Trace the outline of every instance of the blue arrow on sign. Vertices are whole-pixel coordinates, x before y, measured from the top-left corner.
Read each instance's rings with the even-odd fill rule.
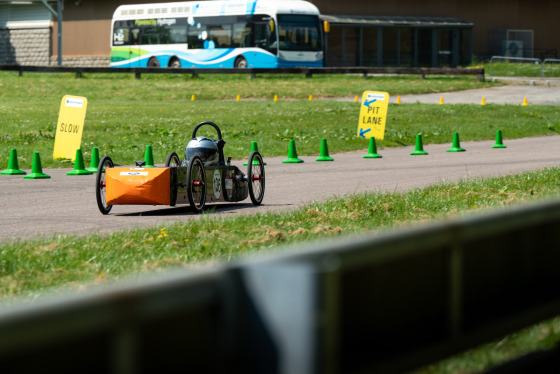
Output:
[[[373,103],[377,101],[377,99],[373,99],[369,101],[366,99],[364,102],[364,106],[368,107]]]
[[[360,137],[361,137],[365,139],[365,134],[371,131],[371,129],[364,130],[363,128],[360,128],[360,135],[359,133]]]

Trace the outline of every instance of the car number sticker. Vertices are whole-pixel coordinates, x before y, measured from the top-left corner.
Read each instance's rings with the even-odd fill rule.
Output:
[[[216,199],[219,199],[221,195],[221,178],[220,171],[216,169],[214,172],[213,178],[213,182],[214,194]]]
[[[127,176],[125,175],[132,176],[140,175],[143,176],[148,176],[148,172],[134,172],[128,171],[130,172],[120,172],[121,177],[122,176]]]
[[[231,190],[233,186],[233,182],[232,179],[230,179],[226,178],[225,183],[225,187],[227,190]]]

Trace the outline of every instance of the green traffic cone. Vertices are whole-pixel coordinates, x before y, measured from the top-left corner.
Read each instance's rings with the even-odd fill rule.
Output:
[[[328,146],[327,143],[327,139],[322,138],[324,139],[321,140],[320,155],[315,161],[331,161],[335,160],[333,158],[329,156]]]
[[[145,165],[142,167],[155,167],[154,162],[152,148],[151,144],[146,147],[144,162],[145,160]]]
[[[369,141],[368,154],[367,154],[362,157],[367,159],[370,158],[382,158],[382,156],[378,154],[377,155],[377,150],[376,146],[375,139],[374,137],[370,137]]]
[[[289,142],[288,158],[282,161],[282,163],[303,163],[304,161],[298,158],[297,152],[296,149],[295,140],[291,139]]]
[[[491,148],[508,148],[503,144],[502,133],[501,129],[498,129],[496,135],[496,142],[494,146]]]
[[[98,167],[100,160],[98,147],[93,147],[92,151],[92,155],[91,159],[90,166],[87,170],[92,172],[95,173],[98,171]]]
[[[94,173],[93,171],[85,170],[84,167],[84,163],[81,149],[77,149],[76,154],[74,165],[74,170],[73,170],[69,172],[65,174],[67,175],[89,175]]]
[[[423,150],[422,136],[421,134],[417,134],[416,140],[416,144],[415,149],[410,155],[427,155],[428,153]]]
[[[258,145],[256,141],[252,141],[251,144],[251,149],[250,153],[254,152],[255,151],[259,152],[258,147]],[[253,165],[258,165],[258,161],[257,160],[253,160]],[[248,162],[246,162],[242,164],[245,166],[249,165],[248,164]],[[266,165],[266,162],[263,161],[263,165]]]
[[[452,148],[448,149],[447,152],[462,152],[466,150],[462,148],[460,146],[459,136],[458,132],[454,132],[452,146]]]
[[[0,173],[0,175],[25,175],[26,173],[25,171],[19,170],[19,167],[17,157],[17,152],[15,148],[11,148],[10,155],[8,164],[8,168]]]
[[[43,173],[41,163],[40,156],[39,152],[35,151],[33,155],[32,168],[32,169],[30,174],[23,177],[25,179],[39,179],[50,178],[50,176]]]

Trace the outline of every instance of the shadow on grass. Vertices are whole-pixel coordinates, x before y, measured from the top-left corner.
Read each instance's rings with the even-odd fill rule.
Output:
[[[144,211],[113,214],[116,216],[128,217],[133,216],[169,216],[167,217],[190,215],[197,216],[189,205],[181,205],[181,206],[159,209],[155,209]],[[235,213],[241,209],[254,210],[260,208],[249,202],[244,202],[242,203],[210,204],[206,204],[203,214],[222,213]],[[261,207],[274,207],[283,206],[288,207],[293,204],[262,204]],[[269,209],[262,209],[263,213]]]

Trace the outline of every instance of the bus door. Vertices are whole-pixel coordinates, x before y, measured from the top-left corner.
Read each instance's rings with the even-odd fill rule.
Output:
[[[268,16],[254,16],[254,41],[255,47],[261,48],[266,50],[270,52],[276,56],[278,49],[278,45],[274,20]]]
[[[138,45],[139,45],[140,28],[129,25],[129,21],[116,21],[113,28],[113,47],[111,51],[111,63],[126,64],[122,66],[137,67],[139,66],[138,61],[134,59],[138,57],[139,51]]]
[[[140,61],[139,57],[141,52],[139,47],[140,41],[140,35],[141,29],[137,27],[130,27],[130,41],[129,58],[131,61],[130,67],[140,67]]]

